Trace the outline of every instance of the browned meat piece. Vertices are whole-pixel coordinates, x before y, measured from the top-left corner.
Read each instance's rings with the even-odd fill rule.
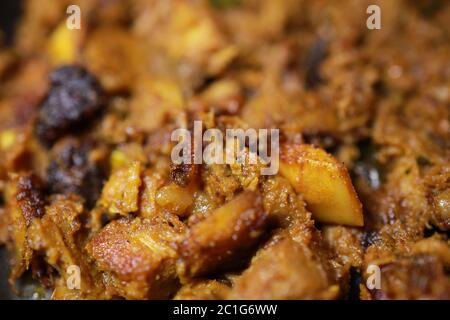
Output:
[[[263,209],[261,196],[257,192],[247,191],[241,194],[223,206],[214,211],[202,221],[192,226],[187,237],[180,245],[178,249],[181,259],[180,272],[188,277],[214,273],[240,263],[239,259],[246,255],[250,254],[250,250],[257,242],[265,228],[267,216]]]
[[[84,240],[80,233],[81,225],[80,219],[83,212],[82,200],[74,195],[68,197],[64,196],[55,196],[46,210],[46,213],[43,218],[34,220],[30,226],[27,234],[29,246],[37,254],[44,253],[43,258],[60,276],[53,285],[58,286],[68,286],[70,278],[75,269],[79,270],[80,280],[80,288],[74,287],[74,294],[83,299],[96,297],[97,298],[106,297],[100,281],[97,280],[95,271],[87,261],[87,255],[83,248]]]
[[[239,190],[240,186],[239,181],[237,177],[232,175],[230,169],[226,166],[214,164],[206,166],[202,173],[202,179],[205,184],[204,190],[213,198],[217,198],[219,203],[222,204],[224,200],[228,200],[232,199],[235,194],[235,192]]]
[[[450,280],[446,274],[443,266],[439,259],[431,255],[425,254],[420,254],[409,257],[400,257],[390,263],[380,265],[381,273],[381,289],[372,289],[371,294],[374,299],[450,299]]]
[[[330,299],[336,297],[339,292],[338,286],[334,286],[330,283],[325,269],[310,250],[301,244],[288,237],[279,238],[275,237],[273,241],[259,251],[252,261],[249,268],[243,272],[241,276],[237,278],[233,288],[227,296],[228,299]]]
[[[301,195],[296,194],[293,188],[290,184],[289,181],[282,177],[277,176],[269,178],[262,183],[262,189],[264,208],[270,214],[272,219],[281,227],[286,227],[294,221],[303,223],[306,225],[309,220],[312,224],[311,215],[306,209],[306,205]]]
[[[436,235],[422,240],[413,241],[408,237],[408,233],[396,222],[391,229],[383,228],[373,245],[367,249],[362,267],[365,285],[370,275],[372,283],[376,285],[374,273],[367,268],[372,265],[379,267],[381,271],[380,277],[381,283],[380,288],[366,291],[364,298],[369,299],[449,299],[450,282],[446,270],[450,264],[450,247],[445,237]],[[396,234],[394,238],[391,234]]]
[[[185,231],[185,226],[174,216],[169,214],[151,219],[122,219],[111,222],[96,235],[87,245],[87,251],[94,260],[97,267],[103,274],[104,284],[110,294],[130,299],[158,299],[169,298],[180,287],[176,272],[176,264],[177,254],[175,246]]]
[[[344,297],[348,296],[352,279],[352,270],[360,270],[363,260],[364,251],[361,242],[362,232],[357,229],[352,229],[341,226],[326,226],[322,229],[323,243],[325,247],[324,251],[327,259],[333,268],[334,276],[336,280],[340,281],[341,291],[341,296]],[[354,285],[359,286],[359,282]]]

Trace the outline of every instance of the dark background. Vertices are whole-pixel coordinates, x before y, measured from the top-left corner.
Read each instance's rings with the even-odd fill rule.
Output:
[[[0,29],[4,37],[4,44],[11,45],[13,41],[14,35],[14,31],[16,23],[17,22],[21,12],[21,1],[17,0],[0,0]]]

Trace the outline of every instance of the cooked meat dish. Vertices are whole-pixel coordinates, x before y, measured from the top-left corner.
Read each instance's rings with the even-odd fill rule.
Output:
[[[421,1],[405,0],[313,0],[24,0],[12,44],[0,43],[0,244],[7,253],[9,291],[24,298],[23,283],[33,283],[33,299],[450,299],[450,1],[438,0]],[[227,129],[279,129],[279,171],[274,175],[262,175],[263,163],[175,163],[171,156],[176,143],[171,134],[180,127],[194,133],[194,121],[201,121],[203,132],[214,127],[225,134]],[[381,29],[368,29],[369,5],[380,6]]]

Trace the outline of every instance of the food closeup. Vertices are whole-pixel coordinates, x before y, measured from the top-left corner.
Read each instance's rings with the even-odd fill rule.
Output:
[[[0,299],[235,299],[350,299],[373,300],[396,299],[450,299],[450,1],[369,0],[23,0],[14,31],[0,33]],[[200,135],[208,129],[231,130],[278,129],[278,140],[270,139],[279,149],[276,174],[264,174],[265,161],[224,163],[190,161],[179,163],[173,160],[174,132],[180,128],[195,132],[194,121],[202,124]],[[369,5],[379,6],[381,14],[381,28],[369,28]],[[252,139],[241,144],[247,156],[251,155]],[[199,142],[204,151],[209,142],[204,140]]]

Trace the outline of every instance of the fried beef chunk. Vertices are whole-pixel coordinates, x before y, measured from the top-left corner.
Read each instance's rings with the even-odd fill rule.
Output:
[[[63,66],[52,72],[50,76],[50,89],[47,96],[42,103],[38,116],[35,130],[40,141],[47,145],[51,144],[58,138],[74,129],[81,124],[85,125],[101,108],[104,103],[104,97],[103,90],[95,77],[82,67],[76,66]]]
[[[444,271],[442,263],[438,258],[432,255],[424,254],[418,254],[410,257],[400,257],[394,262],[385,264],[381,266],[381,283],[380,290],[374,289],[370,292],[377,299],[428,299],[432,298],[450,300],[450,280]]]
[[[49,205],[46,209],[46,214],[40,219],[34,219],[27,231],[28,244],[35,256],[40,255],[45,261],[45,262],[55,270],[59,276],[54,281],[53,285],[55,289],[52,296],[56,299],[63,299],[72,297],[74,299],[82,299],[107,297],[101,282],[96,276],[96,272],[89,264],[85,250],[83,249],[84,235],[80,232],[82,227],[81,220],[84,210],[81,198],[75,195],[64,196],[64,195],[53,196]],[[79,271],[80,279],[79,287],[75,282],[71,291],[68,284],[77,270]],[[70,291],[71,296],[65,291]]]
[[[233,288],[226,298],[233,299],[329,299],[337,295],[338,288],[330,284],[326,270],[308,248],[289,237],[275,237],[254,257],[249,267],[236,281]]]
[[[143,219],[137,218],[133,220],[125,218],[111,222],[88,243],[87,250],[99,269],[104,272],[104,285],[113,295],[125,297],[131,299],[142,299],[147,298],[160,299],[169,298],[178,288],[179,282],[176,272],[176,262],[177,254],[175,246],[185,231],[185,227],[176,216],[169,214],[152,219]]]
[[[183,241],[179,247],[179,253],[181,257],[181,273],[185,273],[188,276],[196,276],[210,274],[240,263],[239,259],[249,254],[251,249],[262,234],[266,226],[267,216],[263,209],[261,196],[254,192],[248,191],[239,195],[228,203],[212,212],[206,219],[196,224],[190,229],[188,237]]]
[[[376,1],[383,13],[383,29],[367,30],[367,1],[230,0],[168,1],[146,0],[107,0],[77,1],[83,12],[81,31],[66,28],[67,1],[23,0],[23,13],[12,48],[0,47],[0,194],[0,240],[9,249],[12,287],[29,272],[51,291],[54,299],[450,299],[450,96],[448,22],[450,14],[450,1],[428,1],[440,5],[416,5],[414,1]],[[257,130],[258,139],[244,139],[245,156],[253,146],[271,155],[271,167],[280,169],[273,175],[264,175],[265,161],[228,163],[227,129]],[[213,151],[216,159],[225,156],[225,163],[174,164],[170,159],[175,143],[172,137],[181,128],[192,130],[194,151]],[[279,129],[279,160],[270,145],[276,138],[264,139],[259,129]],[[82,288],[69,289],[68,282],[79,267]],[[196,141],[207,129],[220,129],[223,138],[215,136]],[[380,270],[380,287],[372,288],[373,270]],[[208,147],[223,141],[222,150]],[[198,136],[195,121],[203,122]]]

